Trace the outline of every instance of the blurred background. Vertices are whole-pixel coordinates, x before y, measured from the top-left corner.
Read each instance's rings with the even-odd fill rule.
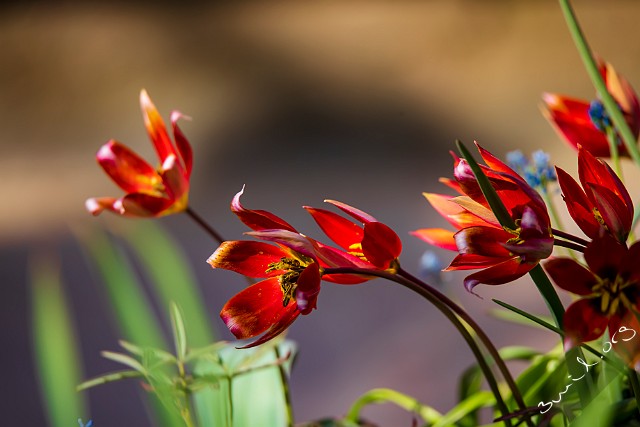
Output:
[[[20,2],[0,8],[0,98],[2,202],[0,209],[0,270],[4,291],[0,303],[3,379],[0,400],[5,425],[46,425],[33,357],[27,268],[31,254],[46,247],[60,255],[64,283],[82,352],[82,376],[92,377],[115,368],[98,353],[117,348],[118,338],[99,282],[91,275],[70,229],[88,223],[116,223],[127,220],[107,214],[95,219],[84,211],[86,197],[121,194],[95,163],[95,152],[107,139],[116,138],[150,160],[155,158],[142,123],[137,95],[145,87],[166,121],[174,108],[193,118],[181,124],[196,153],[191,189],[191,206],[230,239],[239,239],[246,228],[227,209],[232,196],[246,183],[245,206],[275,212],[307,234],[321,236],[301,205],[321,206],[324,198],[337,199],[365,210],[397,231],[404,240],[403,267],[416,273],[427,245],[408,235],[412,229],[444,225],[420,193],[446,191],[437,178],[451,175],[450,151],[456,138],[469,144],[476,140],[501,157],[510,149],[549,151],[555,163],[575,174],[575,153],[561,142],[539,112],[540,94],[548,90],[587,99],[595,97],[555,1],[328,1],[300,1],[179,3]],[[455,404],[457,377],[473,360],[470,351],[441,314],[403,288],[378,280],[359,286],[324,285],[316,312],[297,321],[288,334],[301,348],[292,379],[294,412],[299,421],[342,415],[359,395],[374,387],[391,387],[444,411]],[[638,87],[640,80],[640,40],[636,34],[640,3],[633,1],[576,1],[574,5],[594,49]],[[449,274],[442,288],[469,309],[498,345],[515,344],[548,349],[558,341],[549,333],[501,322],[486,315],[494,297],[534,312],[546,312],[529,280],[502,287],[476,289],[483,299],[465,293],[459,276]],[[158,220],[183,244],[199,282],[211,321],[225,340],[231,338],[217,315],[224,302],[246,285],[239,276],[213,270],[204,262],[217,246],[183,215]],[[95,426],[148,425],[133,381],[108,385],[86,392]],[[387,405],[366,410],[365,415],[381,425],[411,425],[410,415]],[[452,255],[440,252],[446,264]]]

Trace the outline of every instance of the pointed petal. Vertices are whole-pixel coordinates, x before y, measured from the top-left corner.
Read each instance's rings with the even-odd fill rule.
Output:
[[[509,258],[513,255],[502,245],[514,236],[504,230],[492,227],[477,226],[479,227],[469,227],[459,231],[454,235],[458,251],[462,254],[476,254],[490,257]]]
[[[399,256],[402,250],[402,244],[398,236],[391,228],[384,224],[379,222],[369,222],[364,224],[364,236],[361,243],[364,256],[369,261],[376,267],[384,269],[389,268],[390,264]]]
[[[260,345],[276,337],[286,331],[291,324],[295,321],[300,314],[300,310],[289,308],[290,306],[295,307],[295,304],[290,304],[285,310],[284,315],[279,319],[277,323],[273,324],[265,334],[261,336],[258,340],[254,341],[247,345],[238,348],[243,349],[255,347]]]
[[[472,225],[484,225],[489,224],[497,227],[501,227],[500,223],[492,211],[479,203],[466,196],[459,196],[451,199],[451,201],[464,209],[467,215],[452,215],[452,219],[458,220],[456,221],[465,227]],[[476,217],[475,220],[471,218]]]
[[[262,278],[277,275],[280,271],[276,271],[269,273],[265,273],[272,263],[278,262],[283,258],[290,257],[290,253],[283,249],[277,246],[262,242],[248,241],[225,241],[216,250],[206,261],[214,268],[220,268],[234,271],[249,277]]]
[[[490,210],[482,205],[465,196],[464,198],[432,193],[423,193],[423,194],[432,207],[452,225],[458,229],[473,226],[497,223],[497,220]],[[475,210],[475,212],[466,209],[466,205]],[[475,206],[481,207],[485,211],[482,211]],[[465,199],[470,202],[465,203]]]
[[[274,277],[259,282],[248,287],[230,299],[222,309],[220,316],[232,333],[239,339],[245,339],[254,337],[270,329],[280,329],[284,324],[289,325],[299,313],[295,302],[291,301],[283,308],[283,293],[278,278]]]
[[[454,258],[448,267],[447,267],[442,271],[449,271],[462,270],[477,269],[489,267],[496,265],[504,261],[504,258],[497,258],[474,254],[460,254]]]
[[[556,166],[556,172],[563,197],[570,215],[584,233],[591,238],[598,236],[601,225],[597,221],[593,213],[593,206],[582,189],[578,184],[570,175],[560,168]]]
[[[365,212],[341,202],[336,201],[332,200],[325,200],[325,202],[329,203],[337,207],[355,219],[363,223],[372,222],[378,221],[375,218]]]
[[[585,342],[591,341],[603,335],[608,324],[608,318],[599,311],[600,301],[599,297],[592,299],[582,299],[575,302],[568,307],[563,317],[563,328],[565,332],[564,343],[565,349],[573,347]]]
[[[546,272],[557,286],[569,292],[583,296],[589,295],[593,293],[592,289],[597,283],[597,279],[593,273],[572,259],[568,258],[555,258],[545,262],[543,266]]]
[[[186,178],[189,179],[192,171],[193,157],[191,145],[179,127],[177,121],[182,118],[189,120],[191,119],[187,116],[182,115],[179,111],[173,111],[171,114],[171,120],[174,137],[178,152],[186,172]]]
[[[242,222],[250,228],[256,231],[263,230],[283,229],[295,232],[297,231],[284,220],[269,212],[262,210],[252,210],[244,208],[240,202],[240,198],[244,191],[244,186],[234,197],[231,203],[231,211],[236,214]]]
[[[633,217],[633,211],[630,212],[620,198],[612,191],[608,188],[597,184],[593,184],[589,183],[588,186],[591,190],[591,194],[598,210],[602,217],[608,229],[616,239],[621,242],[626,242],[628,236],[631,229]]]
[[[179,207],[185,209],[187,208],[186,201],[183,197],[189,190],[189,182],[185,174],[183,167],[178,163],[175,155],[169,155],[162,166],[162,170],[161,177],[165,187],[165,190],[169,198],[182,202],[185,205]]]
[[[352,249],[352,245],[359,244],[362,240],[364,234],[362,228],[351,221],[337,214],[327,210],[309,207],[303,207],[310,213],[318,225],[329,238],[339,246],[348,251]]]
[[[579,149],[578,156],[578,172],[580,181],[587,195],[593,202],[593,196],[588,184],[595,184],[603,186],[618,195],[624,204],[631,209],[631,216],[633,216],[633,203],[627,190],[622,182],[614,171],[603,161],[595,157],[590,153],[583,149]]]
[[[298,233],[280,229],[274,230],[264,230],[244,233],[247,235],[255,237],[263,240],[275,242],[283,245],[293,250],[294,251],[314,259],[316,258],[316,249],[312,241],[308,238]]]
[[[432,245],[453,251],[457,251],[457,248],[454,236],[455,232],[440,228],[430,228],[426,229],[419,229],[409,233]]]
[[[140,94],[140,103],[146,129],[157,153],[162,164],[170,154],[176,154],[168,134],[163,120],[157,110],[155,106],[150,99],[145,89],[143,89]]]
[[[610,156],[609,145],[605,135],[594,126],[589,116],[589,104],[581,100],[571,98],[549,93],[544,93],[543,98],[546,108],[543,110],[543,114],[562,137],[577,150],[579,144],[594,155],[600,157],[606,157]]]
[[[507,165],[477,143],[477,141],[474,141],[475,144],[485,164],[491,169],[495,171],[505,173],[514,177],[520,177],[517,173]]]
[[[479,284],[498,285],[511,282],[521,277],[535,267],[536,263],[528,263],[520,262],[519,257],[514,257],[503,262],[475,273],[466,277],[464,281],[465,290],[475,294],[472,289]]]
[[[118,214],[121,214],[121,200],[111,197],[101,197],[99,198],[90,198],[86,200],[85,205],[86,210],[90,213],[95,216],[99,215],[102,211],[107,210],[111,211]]]
[[[295,295],[296,303],[302,315],[306,315],[316,308],[318,294],[320,290],[320,278],[319,265],[316,263],[312,263],[301,272],[297,281],[297,285]]]
[[[127,147],[114,140],[111,140],[101,147],[96,156],[99,164],[115,183],[127,193],[139,192],[158,193],[157,185],[161,183],[161,177],[153,167]]]
[[[168,209],[172,206],[173,201],[165,198],[152,196],[147,194],[137,193],[133,193],[125,196],[121,199],[121,212],[125,215],[144,217],[156,217],[171,213]]]

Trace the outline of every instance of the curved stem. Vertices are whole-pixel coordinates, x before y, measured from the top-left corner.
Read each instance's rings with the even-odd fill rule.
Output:
[[[211,236],[215,240],[220,244],[226,240],[222,236],[199,215],[190,207],[186,208],[185,213],[189,215],[191,219],[192,219]]]
[[[575,250],[583,253],[586,248],[583,246],[570,242],[567,241],[554,238],[554,245],[563,247]]]
[[[294,422],[293,409],[291,401],[291,396],[288,378],[285,370],[282,363],[278,364],[279,372],[281,383],[283,387],[283,395],[285,402],[287,423],[287,427],[294,427]],[[274,348],[276,359],[281,359],[281,354],[277,344]]]
[[[474,330],[485,346],[503,374],[520,409],[525,410],[526,408],[518,389],[497,351],[486,335],[468,314],[447,297],[435,289],[401,269],[395,274],[385,271],[342,267],[344,268],[326,268],[323,274],[356,274],[380,277],[395,282],[412,290],[422,296],[430,302],[446,316],[458,330],[467,343],[474,354],[483,373],[496,399],[497,405],[504,416],[509,412],[500,393],[493,373],[487,363],[477,343],[461,320],[461,318]],[[510,420],[504,420],[506,424],[510,425]],[[527,419],[527,424],[531,426],[531,422]]]
[[[569,240],[583,246],[587,246],[590,242],[584,239],[578,237],[566,232],[564,232],[560,230],[552,228],[551,230],[553,235],[559,237]]]

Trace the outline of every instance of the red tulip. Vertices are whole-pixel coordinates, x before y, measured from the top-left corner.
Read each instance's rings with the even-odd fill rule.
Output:
[[[183,211],[188,207],[189,180],[192,168],[192,153],[190,145],[177,125],[178,118],[184,117],[175,110],[171,115],[172,128],[175,144],[171,141],[162,118],[148,96],[147,91],[141,90],[140,101],[146,128],[159,159],[160,166],[156,169],[124,145],[114,140],[107,142],[97,153],[97,162],[111,178],[126,193],[122,198],[104,197],[88,199],[85,204],[88,211],[94,215],[99,215],[104,209],[126,216],[147,217],[157,217]]]
[[[489,152],[478,146],[481,155],[487,166],[482,166],[483,171],[487,176],[517,227],[513,230],[502,227],[491,210],[468,163],[454,155],[454,175],[456,179],[455,185],[445,180],[447,185],[457,190],[461,195],[456,197],[430,193],[424,195],[435,209],[456,228],[457,232],[439,228],[432,228],[416,230],[412,234],[431,244],[460,253],[445,270],[483,269],[479,272],[469,275],[464,282],[465,287],[470,293],[477,284],[497,285],[512,281],[524,275],[538,264],[539,260],[549,256],[553,248],[553,237],[550,232],[550,221],[543,199],[519,175]]]
[[[626,188],[613,170],[603,161],[594,157],[590,152],[578,146],[578,173],[582,187],[567,173],[560,168],[556,168],[559,182],[568,211],[576,223],[588,237],[593,238],[599,235],[599,231],[602,226],[621,243],[625,242],[631,230],[634,213],[633,203]]]
[[[590,104],[589,102],[556,94],[544,93],[543,98],[544,106],[543,113],[559,134],[571,145],[575,148],[581,145],[595,156],[602,157],[610,156],[610,150],[605,128],[613,125],[602,108],[602,104],[597,100]],[[633,133],[637,139],[640,132],[640,105],[636,93],[628,82],[608,63],[600,62],[599,68],[608,90],[617,103]],[[619,148],[620,155],[628,156],[628,152],[622,143]]]
[[[584,252],[586,267],[570,258],[554,258],[544,264],[545,269],[557,286],[582,297],[568,307],[564,316],[563,327],[565,334],[565,347],[571,347],[601,337],[608,326],[611,331],[618,330],[629,317],[640,310],[640,242],[628,248],[607,234],[603,234],[592,240]]]

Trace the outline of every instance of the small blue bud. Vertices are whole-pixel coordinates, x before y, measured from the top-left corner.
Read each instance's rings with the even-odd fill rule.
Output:
[[[433,285],[438,286],[443,284],[442,270],[446,267],[445,266],[441,258],[433,250],[426,250],[421,257],[419,270],[421,278]]]
[[[522,173],[529,165],[529,161],[525,155],[519,150],[515,150],[507,153],[506,158],[507,164],[518,173]]]
[[[592,101],[589,107],[588,113],[591,120],[594,126],[599,130],[605,133],[607,129],[612,127],[612,123],[611,119],[606,111],[603,104],[600,100],[596,99],[597,100]]]

